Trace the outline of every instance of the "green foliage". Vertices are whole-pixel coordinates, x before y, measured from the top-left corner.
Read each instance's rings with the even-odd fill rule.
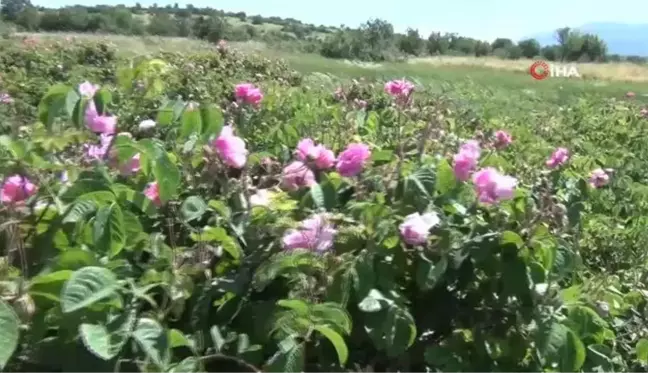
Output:
[[[557,104],[517,96],[504,98],[473,88],[444,92],[418,84],[410,105],[392,105],[381,80],[356,82],[334,94],[324,86],[300,84],[303,78],[279,62],[228,52],[187,56],[168,54],[125,61],[102,44],[91,46],[56,46],[51,51],[8,49],[0,58],[17,110],[4,118],[10,123],[0,140],[0,175],[24,174],[38,186],[38,192],[21,204],[2,204],[0,211],[0,343],[0,367],[9,371],[146,371],[185,372],[214,371],[340,371],[359,368],[380,371],[623,371],[643,370],[648,362],[646,311],[646,196],[648,145],[635,104],[597,97],[559,97]],[[351,142],[368,143],[373,153],[359,176],[344,177],[334,168],[314,172],[317,184],[298,190],[282,190],[282,168],[294,160],[295,146],[303,138],[311,138],[338,154]],[[514,196],[493,206],[478,203],[472,182],[455,178],[452,156],[467,138],[479,138],[483,148],[479,167],[492,166],[520,179]],[[118,132],[103,157],[89,158],[86,145],[97,145],[99,138],[86,129],[84,109],[89,99],[81,98],[76,87],[85,80],[102,85],[93,99],[99,111],[118,116]],[[304,246],[286,251],[284,237],[314,213],[323,213],[335,231],[330,248],[317,251]],[[212,142],[228,123],[245,143],[248,161],[240,170],[226,165]],[[410,214],[428,212],[440,217],[423,244],[409,245],[399,227]],[[373,21],[364,26],[367,55],[393,46],[394,30],[385,22]],[[250,81],[263,89],[264,99],[258,107],[234,100],[234,85]],[[550,172],[544,163],[554,148],[569,143],[571,158],[567,164]],[[593,188],[586,183],[590,171],[597,167],[614,169],[607,187]],[[496,149],[493,132],[504,127],[515,137],[509,148]],[[468,51],[487,47],[466,39],[457,39],[451,46]],[[123,167],[138,153],[140,167],[125,173]],[[428,50],[446,48],[443,39],[430,38]],[[158,126],[143,130],[136,126],[143,119],[155,119]],[[60,62],[66,66],[64,76],[49,69]],[[159,199],[147,188],[156,181]],[[518,47],[500,39],[501,49]],[[89,63],[72,67],[87,56]]]

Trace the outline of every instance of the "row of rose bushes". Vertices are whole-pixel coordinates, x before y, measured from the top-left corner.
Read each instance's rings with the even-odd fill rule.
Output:
[[[316,174],[334,168],[342,177],[354,177],[360,174],[371,157],[370,146],[360,143],[352,143],[336,157],[333,151],[322,144],[317,144],[309,137],[299,142],[295,151],[296,160],[285,166],[281,178],[281,184],[286,190],[293,191],[318,183]],[[518,180],[511,176],[501,174],[496,168],[488,167],[477,170],[481,151],[479,141],[469,140],[462,145],[453,159],[453,170],[457,180],[464,182],[472,178],[478,200],[485,204],[495,204],[502,200],[512,199]],[[111,151],[114,136],[131,136],[130,133],[116,133],[118,117],[98,112],[93,97],[100,87],[87,81],[78,86],[78,93],[89,100],[84,116],[88,129],[99,136],[99,144],[85,144],[87,161],[111,161],[124,176],[132,175],[140,170],[140,155],[136,154],[124,164],[117,164],[117,152]],[[232,125],[225,125],[211,144],[221,161],[229,167],[240,169],[246,165],[248,152],[244,139],[236,136]],[[9,205],[23,202],[38,191],[38,186],[32,183],[27,176],[11,175],[3,183],[0,192],[0,201]],[[411,214],[400,228],[404,239],[410,244],[421,244],[427,241],[427,233],[439,218],[428,213],[427,215]],[[414,85],[406,80],[396,80],[385,83],[385,91],[394,98],[396,104],[400,106],[407,105],[414,90]],[[262,90],[249,83],[243,83],[236,86],[234,94],[238,103],[258,108],[263,98]],[[565,165],[569,158],[569,150],[559,146],[545,163],[550,170]],[[592,171],[589,180],[591,187],[598,188],[605,186],[609,181],[609,172],[599,168]],[[296,240],[298,234],[294,232],[285,237],[286,248],[319,248],[317,241],[308,243]],[[504,149],[513,141],[512,136],[504,130],[495,131],[493,146],[497,149]],[[162,204],[159,194],[158,183],[153,180],[143,193],[158,206]],[[153,120],[145,119],[139,125],[139,129],[145,131],[157,126]],[[258,190],[254,201],[268,201],[268,190]],[[309,221],[304,223],[304,228],[316,229]],[[62,181],[68,179],[62,174]]]

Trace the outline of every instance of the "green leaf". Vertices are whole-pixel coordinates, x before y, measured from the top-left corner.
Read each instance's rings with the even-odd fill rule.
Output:
[[[576,372],[580,370],[585,361],[586,355],[585,347],[577,335],[570,330],[568,330],[566,336],[566,342],[560,352],[560,363],[559,368],[561,372]]]
[[[117,203],[113,203],[109,206],[102,207],[97,213],[94,224],[93,235],[95,248],[102,252],[109,252],[111,257],[118,255],[124,247],[126,242],[126,236],[124,224],[124,218],[121,209]]]
[[[176,165],[171,160],[168,153],[164,149],[163,145],[157,141],[143,140],[141,142],[144,147],[147,154],[153,163],[153,174],[159,185],[160,198],[164,203],[170,200],[175,196],[180,183],[181,177],[180,172]]]
[[[305,363],[305,347],[303,343],[294,343],[291,348],[285,351],[283,350],[278,351],[268,362],[268,364],[264,370],[270,372],[303,372]]]
[[[193,109],[189,109],[189,103],[182,114],[181,121],[180,134],[180,138],[188,138],[192,134],[201,134],[203,125],[202,123],[201,112],[198,108]]]
[[[325,199],[323,191],[320,185],[320,184],[317,183],[310,186],[310,194],[312,199],[314,203],[317,208],[324,208],[325,206]]]
[[[197,367],[198,367],[198,359],[194,357],[187,357],[174,366],[170,371],[170,373],[191,373],[195,372]]]
[[[97,112],[101,115],[105,114],[107,110],[107,106],[112,102],[112,94],[106,88],[102,88],[97,91],[93,97],[93,100],[95,104]]]
[[[75,272],[71,270],[63,270],[49,273],[36,276],[29,281],[29,294],[33,297],[40,296],[55,301],[59,301],[60,299],[61,290],[65,283],[72,275]]]
[[[310,317],[318,324],[326,323],[340,329],[344,334],[350,334],[352,329],[352,320],[345,308],[338,304],[331,302],[324,302],[326,303],[315,304],[310,307]]]
[[[642,362],[644,364],[648,364],[648,339],[642,338],[637,343],[635,349],[636,356],[638,361]]]
[[[308,314],[309,310],[309,304],[308,304],[302,300],[298,299],[292,299],[288,300],[284,299],[277,301],[277,305],[296,311],[300,315],[304,316]]]
[[[388,309],[387,317],[383,326],[383,333],[385,334],[387,351],[389,356],[399,356],[415,343],[417,332],[415,321],[409,312],[405,309],[394,305]]]
[[[197,242],[219,242],[222,248],[234,258],[238,260],[242,254],[241,250],[235,239],[228,235],[225,229],[221,227],[206,227],[199,233],[192,233],[191,238]]]
[[[446,271],[448,264],[447,258],[444,256],[435,264],[426,258],[423,258],[419,261],[416,280],[422,291],[427,291],[431,290],[439,283]]]
[[[201,197],[197,196],[189,196],[183,203],[180,211],[184,221],[187,222],[198,219],[204,214],[207,209],[207,205]]]
[[[168,126],[176,122],[180,117],[183,111],[185,105],[181,100],[173,101],[167,101],[158,111],[156,121],[159,125],[164,126]]]
[[[79,98],[78,94],[70,87],[62,84],[58,84],[51,87],[39,103],[38,110],[38,116],[40,121],[48,128],[51,126],[57,116],[58,117],[66,109],[70,115],[73,113],[74,107]],[[76,96],[76,100],[72,99]],[[72,105],[70,109],[67,108]]]
[[[72,121],[77,128],[82,128],[85,124],[85,113],[87,109],[89,101],[87,98],[82,98],[78,100],[72,112]]]
[[[216,325],[215,325],[210,328],[210,334],[212,338],[213,345],[216,352],[216,353],[220,353],[222,349],[226,343],[226,341],[219,329],[220,328]]]
[[[456,179],[452,168],[446,159],[442,159],[437,166],[436,176],[435,189],[440,195],[444,195],[455,188],[457,184],[457,180]]]
[[[373,164],[377,166],[381,164],[387,163],[391,161],[393,157],[393,150],[381,150],[373,152],[371,156]]]
[[[200,111],[202,123],[202,131],[206,138],[219,134],[224,124],[224,120],[221,108],[214,104],[208,103],[204,103],[200,105]]]
[[[518,249],[523,247],[524,246],[524,242],[522,238],[516,233],[511,231],[506,231],[502,233],[501,239],[501,243],[502,245],[511,244],[515,245]]]
[[[349,353],[348,348],[342,336],[332,329],[327,326],[323,325],[317,325],[313,328],[326,337],[333,345],[337,353],[340,365],[340,366],[344,366],[348,358]]]
[[[82,340],[86,348],[95,355],[104,360],[109,360],[117,356],[131,335],[135,320],[135,311],[128,311],[117,316],[111,317],[107,325],[83,323],[79,328],[79,332]]]
[[[169,363],[170,355],[170,346],[167,334],[164,329],[156,320],[148,318],[140,318],[133,334],[133,338],[135,339],[146,354],[159,368],[165,370]]]
[[[4,369],[18,346],[19,341],[20,321],[18,317],[11,306],[1,299],[0,300],[0,344],[3,348],[0,348],[0,369]]]
[[[69,313],[81,309],[101,300],[115,295],[119,286],[116,275],[108,269],[100,267],[89,266],[91,267],[84,267],[74,272],[70,278],[65,284],[61,293],[61,305],[63,313]]]

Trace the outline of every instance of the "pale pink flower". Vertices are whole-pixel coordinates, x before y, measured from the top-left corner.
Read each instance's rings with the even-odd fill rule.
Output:
[[[460,181],[466,181],[470,178],[470,174],[476,169],[481,152],[479,142],[475,140],[467,140],[460,148],[458,153],[454,156],[453,160],[454,162],[453,169],[456,179]]]
[[[141,154],[137,153],[128,161],[123,165],[120,167],[120,171],[121,175],[126,176],[132,175],[133,174],[139,172],[141,166],[140,163],[140,155]]]
[[[26,177],[19,175],[14,175],[5,179],[0,190],[0,202],[7,204],[12,204],[24,201],[37,192],[37,187]]]
[[[159,184],[156,182],[152,182],[148,184],[147,185],[143,193],[150,200],[151,200],[154,205],[159,206],[162,204],[160,197],[159,188]]]
[[[401,80],[393,80],[386,83],[384,87],[384,91],[393,97],[398,98],[405,98],[409,97],[415,86],[410,82],[404,79]]]
[[[243,139],[234,135],[232,127],[227,125],[222,128],[220,135],[212,143],[212,144],[222,161],[232,167],[240,169],[246,164],[248,151],[247,151],[245,143]]]
[[[502,200],[512,199],[517,185],[517,180],[510,176],[500,174],[495,168],[487,167],[476,172],[473,176],[473,181],[479,201],[486,204],[494,204]]]
[[[316,214],[310,218],[303,220],[298,228],[287,231],[283,237],[282,241],[285,250],[304,249],[310,250],[321,253],[326,251],[332,248],[335,236],[337,232],[332,224],[329,223],[326,214]]]
[[[83,96],[87,98],[92,98],[99,89],[99,86],[91,83],[87,81],[85,81],[79,85],[78,88],[79,93]]]
[[[282,172],[282,184],[287,190],[294,191],[302,187],[309,187],[316,184],[315,176],[312,170],[304,163],[300,161],[294,161],[285,167]]]
[[[644,108],[640,110],[640,115],[646,118],[648,118],[648,109],[646,108]]]
[[[88,128],[92,131],[96,133],[109,134],[115,134],[117,127],[117,117],[115,116],[99,115],[96,109],[96,107],[93,101],[90,101],[87,106],[85,114],[85,118]]]
[[[508,132],[501,130],[499,130],[495,132],[495,147],[499,149],[502,149],[508,147],[512,142],[512,137]]]
[[[599,168],[592,171],[589,181],[590,185],[595,188],[599,188],[604,186],[608,184],[609,182],[609,175],[603,170]]]
[[[235,95],[236,99],[248,104],[251,104],[256,106],[260,103],[263,98],[263,95],[260,89],[250,83],[242,83],[235,86]]]
[[[560,147],[555,150],[552,154],[549,160],[546,161],[546,166],[552,169],[562,165],[569,160],[569,153],[568,149]]]
[[[270,204],[273,193],[272,193],[267,189],[260,189],[256,191],[256,193],[250,196],[250,202],[251,206],[262,206],[266,207]]]
[[[14,102],[14,99],[7,93],[0,93],[0,102],[4,104],[10,104]]]
[[[311,138],[301,139],[295,152],[296,157],[303,162],[314,161],[315,165],[318,169],[327,169],[332,167],[335,163],[335,156],[333,152],[322,145],[316,145]]]
[[[339,156],[336,167],[337,171],[341,176],[352,177],[360,173],[363,169],[366,163],[371,157],[371,151],[367,145],[360,143],[351,143],[346,148]]]
[[[100,145],[89,144],[85,144],[84,148],[86,152],[86,156],[92,160],[100,160],[104,158],[112,140],[113,135],[100,134]]]
[[[439,224],[440,220],[437,214],[433,212],[429,212],[422,215],[417,212],[406,216],[403,222],[399,227],[400,232],[402,237],[405,242],[411,245],[421,245],[427,242],[429,234],[429,230],[433,227]]]

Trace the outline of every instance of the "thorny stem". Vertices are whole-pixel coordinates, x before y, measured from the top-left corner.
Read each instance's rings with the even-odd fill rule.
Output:
[[[402,138],[402,128],[403,128],[401,120],[402,120],[402,111],[399,109],[398,114],[397,124],[398,122],[397,131],[397,144],[398,142],[397,153],[398,161],[396,166],[394,172],[388,182],[387,188],[395,182],[397,182],[401,171],[404,160],[403,154],[403,150],[404,146]],[[392,191],[393,192],[390,199],[393,198],[396,190],[396,186]]]

